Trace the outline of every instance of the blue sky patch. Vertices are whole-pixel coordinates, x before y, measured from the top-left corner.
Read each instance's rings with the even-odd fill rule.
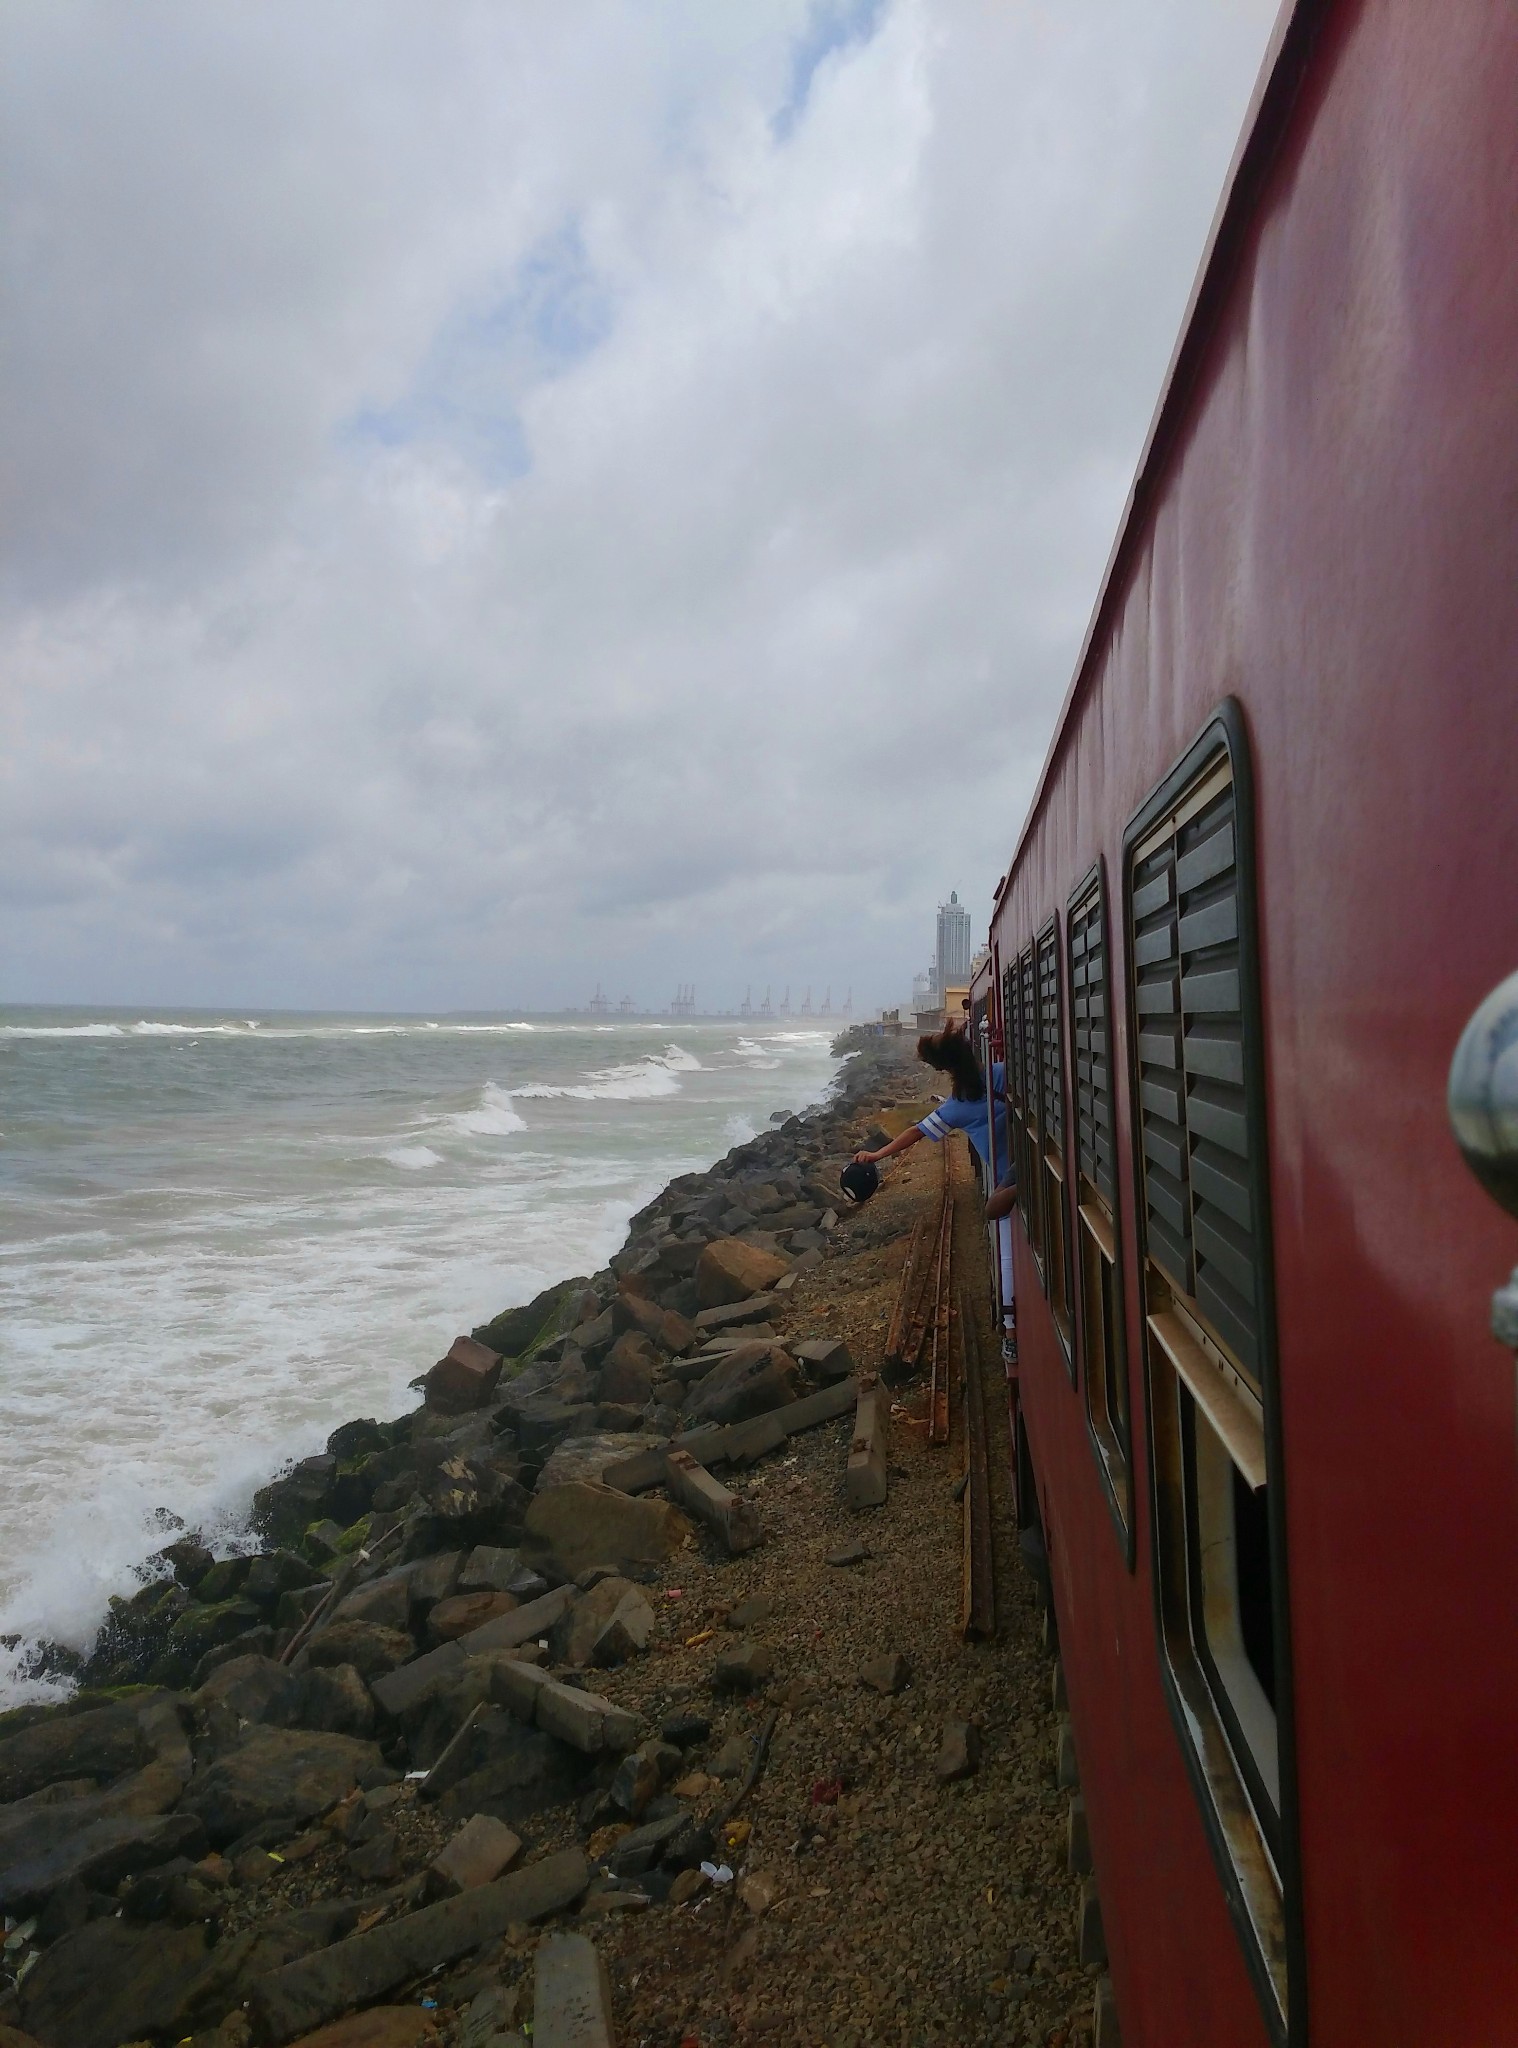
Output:
[[[869,41],[874,36],[887,0],[818,0],[810,15],[805,32],[792,44],[790,77],[786,97],[771,121],[772,131],[781,142],[790,136],[805,110],[815,74],[827,57],[840,48]]]

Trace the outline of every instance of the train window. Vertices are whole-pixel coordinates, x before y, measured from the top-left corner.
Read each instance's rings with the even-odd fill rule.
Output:
[[[1131,1048],[1145,1319],[1145,1358],[1152,1430],[1155,1557],[1167,1678],[1219,1849],[1232,1867],[1231,1893],[1255,1974],[1279,2028],[1286,2012],[1282,1758],[1285,1555],[1274,1378],[1263,1104],[1249,862],[1247,772],[1241,724],[1233,711],[1218,719],[1130,826],[1125,844]]]
[[[1038,1052],[1041,1108],[1039,1162],[1045,1242],[1044,1285],[1068,1367],[1073,1371],[1072,1266],[1066,1195],[1066,1165],[1064,1135],[1064,1059],[1058,922],[1052,921],[1039,938],[1037,952],[1038,1002]]]
[[[1031,944],[1023,953],[1018,964],[1019,1006],[1019,1057],[1022,1097],[1018,1136],[1019,1202],[1025,1228],[1041,1277],[1044,1270],[1044,1241],[1041,1181],[1035,1169],[1039,1155],[1040,1081],[1037,1040],[1037,1001],[1035,952]]]
[[[1132,1505],[1130,1467],[1131,1425],[1119,1261],[1111,1088],[1105,903],[1100,867],[1076,891],[1068,915],[1068,963],[1074,1063],[1073,1088],[1076,1134],[1078,1280],[1088,1422],[1109,1499],[1131,1562]]]

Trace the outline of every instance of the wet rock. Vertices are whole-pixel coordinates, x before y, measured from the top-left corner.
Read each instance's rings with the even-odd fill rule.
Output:
[[[283,1594],[310,1589],[323,1583],[323,1575],[297,1553],[288,1549],[278,1549],[252,1559],[241,1589],[241,1597],[252,1602],[266,1612],[276,1606]]]
[[[502,1361],[500,1355],[473,1338],[458,1337],[447,1354],[432,1367],[423,1381],[424,1400],[429,1408],[444,1414],[460,1414],[483,1407],[488,1402],[500,1376]]]
[[[747,1299],[770,1288],[787,1270],[788,1261],[744,1242],[735,1236],[727,1236],[710,1242],[699,1255],[695,1276],[698,1301],[702,1309],[722,1306]]]
[[[275,1818],[303,1821],[329,1809],[358,1785],[376,1784],[394,1777],[375,1746],[346,1736],[305,1731],[259,1729],[241,1746],[199,1773],[183,1797],[183,1808],[201,1820],[212,1843],[221,1845]]]
[[[162,1790],[147,1812],[109,1810],[134,1801],[112,1801],[108,1793],[71,1801],[0,1809],[0,1906],[14,1915],[34,1910],[55,1892],[75,1882],[93,1891],[111,1891],[126,1876],[182,1855],[197,1856],[205,1850],[205,1830],[196,1816],[161,1810],[179,1797],[176,1781]]]
[[[176,2011],[206,1966],[207,1936],[205,1927],[138,1926],[120,1918],[101,1918],[64,1937],[43,1954],[22,1985],[22,2026],[52,2048],[110,2048],[148,2036],[172,2035]]]
[[[944,1723],[940,1747],[935,1766],[935,1775],[941,1783],[955,1782],[971,1776],[979,1767],[981,1755],[981,1740],[979,1727],[969,1721],[951,1720]]]
[[[631,1496],[604,1485],[579,1482],[563,1485],[535,1497],[528,1511],[522,1547],[528,1559],[571,1579],[592,1563],[612,1562],[620,1566],[661,1563],[683,1545],[692,1530],[688,1520],[669,1503]]]
[[[362,1678],[371,1682],[394,1671],[415,1656],[415,1644],[408,1633],[371,1622],[349,1620],[336,1622],[311,1637],[306,1652],[310,1664],[316,1667],[346,1665],[356,1669]]]
[[[796,1399],[798,1374],[794,1362],[780,1346],[756,1341],[733,1348],[690,1391],[685,1411],[689,1424],[730,1425],[777,1409]]]
[[[292,1720],[300,1683],[289,1668],[259,1654],[234,1657],[216,1668],[194,1697],[202,1708],[217,1702],[226,1706],[243,1721],[283,1726]]]
[[[713,1671],[713,1683],[717,1690],[746,1693],[759,1690],[767,1683],[773,1672],[773,1657],[768,1648],[745,1640],[734,1643],[718,1652]]]
[[[541,1291],[528,1305],[508,1310],[472,1332],[474,1339],[506,1358],[518,1358],[534,1350],[559,1330],[569,1328],[564,1316],[574,1313],[577,1320],[584,1320],[576,1313],[584,1306],[590,1283],[581,1275]]]
[[[407,1631],[410,1616],[412,1567],[404,1566],[384,1573],[346,1594],[332,1610],[330,1626],[348,1622],[363,1622],[398,1631]]]
[[[351,1665],[343,1664],[327,1667],[313,1667],[300,1674],[289,1720],[293,1726],[365,1739],[373,1734],[376,1720],[375,1702],[360,1672]]]
[[[624,1405],[640,1411],[650,1397],[653,1380],[660,1363],[660,1355],[650,1338],[641,1331],[628,1330],[618,1337],[608,1352],[601,1368],[597,1389],[599,1402]]]
[[[893,1695],[903,1691],[910,1681],[911,1673],[907,1659],[899,1653],[888,1653],[873,1659],[861,1668],[859,1675],[860,1682],[884,1695]]]
[[[193,1593],[215,1561],[213,1553],[197,1540],[186,1538],[170,1544],[157,1553],[158,1558],[170,1567],[178,1584]]]

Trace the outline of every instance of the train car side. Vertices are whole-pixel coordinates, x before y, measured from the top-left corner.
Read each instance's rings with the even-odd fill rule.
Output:
[[[1128,2048],[1239,2048],[1280,2038],[1346,2048],[1514,2038],[1518,2003],[1515,1903],[1518,1498],[1512,1361],[1484,1327],[1492,1288],[1514,1262],[1512,1229],[1471,1180],[1449,1140],[1442,1097],[1450,1054],[1473,1005],[1518,962],[1518,804],[1504,745],[1518,627],[1518,525],[1511,476],[1518,435],[1518,19],[1505,4],[1300,7],[1288,19],[1029,822],[999,899],[992,939],[1014,1093],[1018,1004],[1039,1030],[1033,1091],[1060,1108],[1060,1131],[1024,1115],[1028,1163],[1046,1193],[1015,1229],[1021,1384],[1111,1963]],[[1202,1465],[1200,1415],[1227,1434],[1228,1374],[1245,1410],[1256,1392],[1269,1479],[1254,1488],[1245,1430],[1233,1445],[1238,1543],[1263,1497],[1279,1547],[1272,1644],[1256,1657],[1277,1712],[1252,1781],[1247,1672],[1225,1728],[1247,1803],[1280,1811],[1262,1849],[1284,1882],[1279,1926],[1267,1927],[1191,1713],[1165,1598],[1211,1600],[1207,1583],[1157,1596],[1173,1534],[1172,1425]],[[1201,1249],[1171,1243],[1157,1168],[1167,1140],[1165,1078],[1138,1043],[1165,917],[1219,933],[1224,883],[1235,905],[1245,996],[1236,1031],[1258,1100],[1239,1230],[1215,1210],[1212,1241],[1260,1318],[1248,1330],[1207,1307]],[[1082,961],[1095,932],[1104,983],[1111,1189],[1081,1172]],[[1234,1025],[1175,1009],[1182,1163],[1207,1144],[1202,1111],[1245,1116],[1206,1076]],[[1090,1397],[1092,1347],[1106,1313],[1112,1388]],[[1114,1253],[1107,1297],[1081,1264],[1105,1229]],[[1208,1488],[1189,1466],[1188,1527],[1202,1549]],[[1126,1396],[1128,1456],[1104,1454],[1102,1428]],[[1057,974],[1058,1069],[1049,1066],[1047,945]],[[1239,872],[1212,882],[1225,830]],[[1195,1031],[1215,1042],[1188,1066]]]

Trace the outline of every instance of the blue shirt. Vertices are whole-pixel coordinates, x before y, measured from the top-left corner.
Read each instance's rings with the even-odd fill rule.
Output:
[[[938,1143],[956,1131],[964,1131],[984,1165],[992,1166],[988,1157],[987,1098],[972,1102],[950,1096],[916,1126],[925,1138]],[[1005,1084],[1004,1062],[995,1062],[992,1068],[987,1092],[994,1117],[996,1159],[994,1163],[998,1178],[1007,1177],[1011,1165],[1007,1137],[1004,1088]]]

